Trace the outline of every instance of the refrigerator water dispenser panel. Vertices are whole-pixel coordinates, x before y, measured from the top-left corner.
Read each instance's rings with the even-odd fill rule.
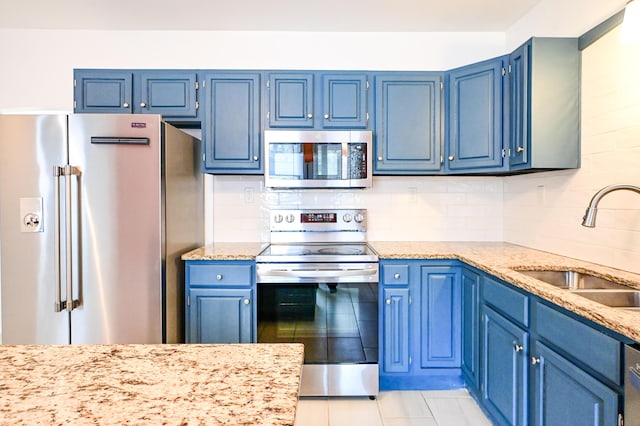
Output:
[[[43,232],[43,198],[33,197],[31,198],[20,198],[20,231],[23,233],[34,233]]]

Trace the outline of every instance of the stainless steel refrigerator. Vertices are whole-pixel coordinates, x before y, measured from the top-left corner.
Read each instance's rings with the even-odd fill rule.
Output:
[[[0,115],[0,268],[2,344],[173,343],[183,341],[183,281],[180,254],[203,244],[203,179],[200,170],[200,141],[162,121],[159,115],[80,114],[76,115]]]

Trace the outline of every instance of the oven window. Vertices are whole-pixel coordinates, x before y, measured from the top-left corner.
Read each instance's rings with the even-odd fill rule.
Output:
[[[376,283],[304,284],[263,284],[258,286],[258,343],[303,343],[305,347],[305,364],[360,363],[378,363],[378,292]]]

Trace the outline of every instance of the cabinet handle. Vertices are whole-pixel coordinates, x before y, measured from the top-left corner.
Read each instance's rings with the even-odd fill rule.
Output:
[[[216,277],[216,279],[220,281],[221,279],[222,281],[223,276],[221,274],[217,274]]]
[[[448,158],[449,161],[453,161],[455,159],[453,155],[450,155]]]
[[[516,152],[519,153],[523,152],[524,150],[524,148],[522,147],[517,147]]]
[[[253,157],[254,162],[255,161],[258,161],[259,157],[257,155]]]
[[[313,118],[313,114],[312,113],[308,113],[307,117],[310,119]]]
[[[531,363],[532,365],[536,365],[540,363],[540,358],[537,358],[533,356],[531,358]]]
[[[141,108],[146,108],[147,104],[145,102],[141,102],[140,105]]]
[[[385,303],[388,305],[392,304],[391,303],[391,299],[386,299]]]
[[[250,300],[247,298],[246,297],[243,301],[243,302],[245,305],[249,305],[250,304]]]
[[[516,344],[515,342],[514,347],[515,352],[521,352],[524,348],[522,347],[524,346],[517,343]]]
[[[383,161],[383,157],[382,156],[378,156],[378,161]]]
[[[126,103],[126,102],[121,106],[124,108],[129,108],[129,103]]]
[[[324,114],[324,118],[327,119],[329,119],[329,114]]]
[[[395,280],[400,279],[400,275],[399,273],[395,273],[394,276],[394,278],[397,279]]]

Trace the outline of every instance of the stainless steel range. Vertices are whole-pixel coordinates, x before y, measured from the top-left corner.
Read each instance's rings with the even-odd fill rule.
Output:
[[[297,342],[305,344],[305,360],[302,373],[301,396],[375,396],[378,392],[378,255],[366,244],[367,212],[362,209],[344,209],[314,210],[271,210],[270,215],[270,246],[257,256],[258,310],[258,343]]]

